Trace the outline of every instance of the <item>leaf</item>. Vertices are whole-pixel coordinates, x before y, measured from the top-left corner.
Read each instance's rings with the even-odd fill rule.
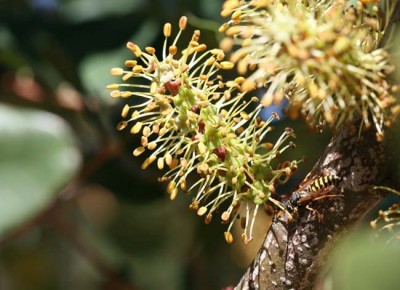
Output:
[[[123,67],[124,60],[127,59],[133,58],[132,54],[126,47],[126,43],[122,43],[120,48],[111,51],[101,52],[94,54],[92,54],[85,58],[80,65],[79,71],[82,81],[87,89],[94,94],[100,96],[100,100],[107,104],[115,103],[115,99],[111,98],[108,90],[105,89],[106,85],[120,81],[120,79],[110,75],[110,69],[114,67]],[[151,44],[156,38],[160,29],[157,22],[151,19],[144,22],[139,28],[135,28],[135,34],[129,39],[135,42],[135,44],[142,48]]]
[[[398,274],[398,268],[400,256],[398,239],[389,244],[385,238],[375,238],[369,233],[364,233],[360,231],[353,235],[348,239],[341,243],[332,254],[333,260],[333,268],[332,275],[330,279],[330,289],[353,290],[397,289],[399,289],[400,281]]]
[[[13,228],[26,221],[45,208],[55,197],[59,190],[70,181],[75,174],[80,164],[80,155],[75,143],[73,134],[66,122],[56,115],[43,111],[19,108],[0,104],[0,237]]]
[[[123,15],[144,9],[144,2],[140,1],[123,0],[105,1],[100,5],[97,0],[76,0],[72,1],[64,1],[60,8],[61,14],[66,18],[71,21],[78,22],[90,21],[95,19],[99,19],[109,17],[115,15]]]

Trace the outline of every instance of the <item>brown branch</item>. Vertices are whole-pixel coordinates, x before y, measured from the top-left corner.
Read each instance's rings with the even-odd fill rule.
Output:
[[[303,205],[298,207],[298,217],[293,221],[289,221],[288,216],[276,217],[257,257],[239,284],[235,289],[311,289],[317,274],[325,262],[326,254],[340,236],[348,231],[351,226],[383,197],[369,192],[368,188],[376,183],[383,184],[386,175],[383,169],[385,143],[377,141],[373,130],[365,131],[361,139],[351,130],[344,128],[330,143],[325,153],[311,172],[311,178],[329,173],[342,177],[339,185],[330,192],[332,196],[309,202],[307,207]]]
[[[72,192],[76,191],[76,182],[70,182],[67,186],[58,193],[56,198],[50,203],[39,213],[20,225],[12,229],[3,236],[0,237],[0,248],[4,247],[19,238],[31,231],[34,228],[41,224],[47,219],[51,212],[60,206],[64,200],[63,196],[70,196]]]
[[[80,232],[73,223],[69,221],[62,212],[61,210],[54,210],[50,213],[48,221],[52,223],[55,229],[65,236],[66,238],[73,246],[80,255],[85,258],[88,262],[106,281],[107,289],[111,289],[116,290],[120,289],[127,290],[133,290],[138,289],[132,285],[122,280],[120,276],[110,265],[106,264],[98,253],[85,242]]]
[[[327,172],[341,177],[341,183],[328,194],[333,196],[310,202],[307,207],[299,205],[298,218],[294,221],[289,221],[287,216],[278,217],[274,220],[261,249],[252,265],[235,289],[311,289],[314,285],[316,276],[325,262],[326,255],[340,236],[348,231],[350,227],[369,211],[383,196],[367,191],[372,185],[389,183],[384,156],[385,143],[377,141],[372,130],[364,133],[362,139],[358,140],[357,136],[344,129],[330,144],[324,155],[313,169],[311,179],[315,176],[322,176]]]
[[[78,193],[77,187],[84,182],[92,174],[113,156],[117,155],[121,147],[119,143],[112,143],[105,146],[92,158],[87,161],[77,176],[55,195],[55,199],[45,207],[46,208],[30,219],[12,230],[0,238],[0,248],[4,247],[26,234],[36,227],[50,221],[56,230],[60,231],[74,247],[93,267],[100,274],[106,279],[106,289],[117,289],[132,290],[137,288],[122,281],[115,270],[103,261],[99,254],[91,249],[81,238],[80,234],[73,224],[62,214],[62,208],[66,201],[76,197]]]
[[[116,142],[107,144],[97,152],[95,156],[88,160],[81,169],[77,176],[62,188],[55,196],[54,200],[51,202],[40,212],[27,221],[13,229],[5,235],[0,237],[0,248],[12,242],[16,239],[22,236],[28,232],[33,228],[43,223],[48,218],[49,214],[63,205],[65,201],[74,198],[78,193],[77,187],[84,182],[111,158],[119,154],[121,148],[121,144]]]

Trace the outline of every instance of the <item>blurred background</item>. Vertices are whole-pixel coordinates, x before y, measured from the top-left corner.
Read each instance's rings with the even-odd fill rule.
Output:
[[[110,68],[122,65],[131,55],[125,47],[126,41],[133,41],[141,47],[148,46],[161,47],[163,42],[162,27],[165,22],[173,22],[176,29],[179,16],[186,15],[189,19],[189,30],[202,29],[201,40],[209,47],[218,47],[222,36],[216,32],[223,21],[219,14],[223,0],[116,0],[110,1],[88,0],[0,0],[0,290],[33,290],[68,289],[81,290],[114,289],[150,290],[219,289],[236,284],[253,258],[263,240],[269,221],[265,213],[261,213],[256,226],[258,230],[257,239],[247,246],[243,246],[238,232],[234,244],[226,244],[223,237],[225,227],[216,220],[207,225],[187,208],[192,198],[181,195],[171,203],[165,191],[165,185],[156,181],[160,174],[154,165],[143,172],[140,168],[142,160],[131,155],[138,141],[127,132],[114,129],[120,120],[120,112],[125,103],[111,98],[104,86],[117,80],[109,74]],[[276,126],[276,136],[271,135],[272,143],[283,127],[292,126],[298,134],[297,149],[288,153],[287,159],[307,156],[309,161],[302,166],[291,182],[281,189],[282,194],[292,190],[323,151],[330,138],[330,133],[318,134],[311,132],[302,123],[283,119]]]

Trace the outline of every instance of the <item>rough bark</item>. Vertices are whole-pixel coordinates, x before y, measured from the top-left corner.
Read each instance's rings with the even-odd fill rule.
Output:
[[[360,137],[354,131],[344,127],[332,140],[323,155],[314,167],[309,178],[331,174],[339,176],[342,180],[331,191],[326,193],[329,197],[309,201],[306,205],[299,206],[296,219],[290,222],[287,215],[275,217],[264,242],[255,259],[235,289],[239,290],[252,289],[290,289],[297,290],[314,288],[321,269],[327,261],[327,254],[341,236],[350,230],[383,196],[368,190],[375,185],[393,185],[394,177],[385,153],[386,142],[378,142],[373,129],[368,130],[363,132]],[[390,21],[392,25],[400,20],[400,6],[399,1]]]
[[[311,172],[311,176],[322,176],[328,173],[340,176],[341,182],[327,194],[331,196],[312,201],[298,207],[298,216],[290,222],[287,215],[275,218],[264,242],[262,247],[253,263],[235,289],[311,289],[317,274],[325,262],[327,253],[339,236],[347,232],[349,228],[376,204],[382,197],[367,190],[373,185],[380,184],[384,181],[386,174],[382,167],[385,162],[384,153],[385,143],[377,141],[373,130],[366,131],[361,138],[351,130],[344,128],[330,143],[325,153]]]

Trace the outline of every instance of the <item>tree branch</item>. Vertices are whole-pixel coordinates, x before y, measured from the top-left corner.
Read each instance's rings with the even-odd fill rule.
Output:
[[[385,143],[377,141],[373,130],[365,131],[360,139],[352,130],[345,128],[330,142],[325,153],[312,170],[310,179],[327,173],[339,176],[341,180],[337,187],[328,193],[329,197],[309,201],[306,206],[301,204],[298,208],[298,217],[292,222],[287,215],[275,218],[259,253],[236,289],[311,289],[314,282],[316,275],[325,262],[326,254],[337,239],[345,232],[380,200],[382,196],[369,192],[368,188],[376,183],[383,184],[386,175],[383,169]]]

